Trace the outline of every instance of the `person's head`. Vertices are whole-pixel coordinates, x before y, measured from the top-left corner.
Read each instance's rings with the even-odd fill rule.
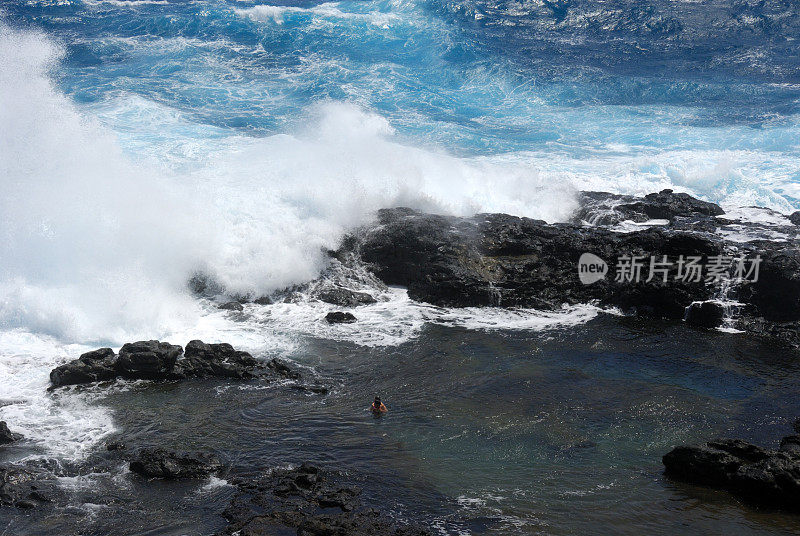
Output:
[[[378,396],[377,395],[374,399],[374,404],[377,408],[378,407],[380,406],[382,402],[381,403],[381,398]]]

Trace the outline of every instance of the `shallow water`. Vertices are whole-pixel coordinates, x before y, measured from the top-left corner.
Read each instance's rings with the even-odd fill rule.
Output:
[[[158,444],[169,448],[210,450],[223,457],[230,473],[245,474],[309,460],[346,472],[361,487],[369,501],[403,519],[419,520],[446,533],[500,534],[675,533],[790,534],[800,529],[798,517],[750,508],[725,494],[670,482],[663,477],[660,457],[676,444],[729,435],[771,446],[786,432],[800,399],[794,383],[799,367],[793,355],[744,339],[741,335],[695,331],[678,324],[655,324],[603,314],[586,324],[536,333],[503,330],[490,332],[428,325],[417,338],[393,347],[367,347],[324,339],[311,339],[291,356],[335,388],[327,396],[311,395],[283,383],[194,381],[181,384],[123,383],[116,388],[90,387],[98,404],[110,409],[121,440],[130,445]],[[149,534],[210,533],[225,525],[219,517],[232,488],[205,483],[146,483],[119,468],[91,478],[84,499],[100,503],[101,514],[85,519],[80,506],[65,516],[15,518],[11,523],[22,533],[39,534],[76,524],[88,534]],[[381,393],[391,412],[377,420],[366,411],[373,393]],[[64,400],[77,395],[74,391],[53,395]]]

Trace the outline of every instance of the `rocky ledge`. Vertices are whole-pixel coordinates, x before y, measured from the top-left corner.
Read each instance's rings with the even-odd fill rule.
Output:
[[[364,264],[383,284],[405,286],[412,299],[443,306],[491,306],[557,309],[564,305],[592,302],[621,308],[625,312],[678,320],[687,317],[688,309],[695,303],[690,319],[698,326],[717,327],[723,322],[724,312],[716,303],[721,299],[740,304],[730,311],[730,326],[800,347],[800,229],[784,216],[765,210],[773,220],[786,223],[767,226],[727,217],[719,206],[667,190],[641,198],[594,192],[582,193],[580,208],[570,223],[549,224],[543,221],[500,214],[481,214],[467,218],[428,214],[405,208],[379,210],[377,223],[355,231],[332,256],[345,265]],[[735,261],[730,263],[723,277],[707,278],[705,271],[698,282],[677,264],[678,259],[696,257],[704,267],[721,258],[747,258],[749,270],[757,256],[761,258],[758,281],[734,276]],[[579,278],[578,263],[583,253],[590,253],[606,263],[605,277],[586,285]],[[630,263],[631,256],[643,259],[637,282],[630,271],[618,279],[618,268]],[[650,259],[662,260],[666,257],[670,264],[650,278]],[[753,239],[730,240],[746,231]]]
[[[147,478],[181,479],[188,478],[201,478],[218,471],[222,466],[219,460],[212,455],[201,453],[179,453],[158,448],[143,448],[137,454],[135,459],[131,461],[129,467],[131,471]]]
[[[422,528],[400,524],[375,509],[365,507],[360,501],[361,489],[339,482],[335,475],[329,475],[319,467],[306,463],[295,469],[276,469],[259,478],[233,478],[228,481],[237,487],[238,491],[223,515],[231,523],[220,535],[264,536],[278,534],[295,534],[308,536],[337,535],[370,536],[428,536],[432,533]]]
[[[663,456],[666,475],[674,479],[728,491],[748,501],[775,508],[800,511],[800,434],[784,437],[778,450],[767,449],[736,439],[721,439],[698,445],[680,446]]]
[[[181,346],[155,340],[126,343],[116,355],[111,348],[103,348],[82,354],[79,358],[53,369],[50,374],[51,389],[63,386],[108,381],[117,379],[180,380],[199,378],[251,379],[269,374],[291,380],[303,380],[303,375],[290,365],[278,359],[273,359],[265,363],[258,360],[247,352],[236,350],[228,343],[208,344],[198,340],[189,341],[184,350]],[[316,384],[301,384],[301,388],[317,393],[327,393],[326,387]]]

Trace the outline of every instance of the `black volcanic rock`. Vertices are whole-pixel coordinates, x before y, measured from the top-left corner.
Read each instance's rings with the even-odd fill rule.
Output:
[[[115,367],[120,376],[130,379],[164,379],[168,378],[173,369],[178,358],[184,352],[180,346],[154,340],[124,344],[120,350]]]
[[[283,378],[295,380],[299,380],[303,377],[300,373],[285,362],[276,358],[274,358],[267,363],[268,368]]]
[[[22,509],[29,509],[53,501],[54,497],[62,495],[60,488],[51,475],[44,474],[40,469],[14,466],[0,466],[0,506],[12,506]]]
[[[796,225],[800,225],[800,211],[797,211],[788,216],[788,218],[792,224]]]
[[[683,193],[676,194],[669,190],[664,190],[658,193],[651,193],[643,198],[626,195],[613,194],[605,192],[581,192],[578,199],[579,207],[571,220],[576,223],[587,222],[592,225],[609,226],[625,220],[641,223],[653,219],[666,220],[684,227],[693,220],[707,226],[713,230],[715,224],[710,219],[725,213],[717,204],[702,201]]]
[[[715,328],[722,325],[725,312],[722,304],[714,301],[694,302],[687,309],[685,320],[687,324],[708,328]]]
[[[337,286],[332,288],[325,289],[317,293],[316,297],[321,301],[343,307],[352,307],[376,303],[376,299],[368,293],[354,291]]]
[[[243,311],[244,308],[242,304],[237,301],[229,301],[218,306],[219,309],[224,310],[239,311]]]
[[[0,421],[0,445],[15,442],[23,438],[22,434],[11,432],[9,429],[5,421]]]
[[[265,367],[248,353],[235,349],[228,343],[208,344],[198,340],[190,341],[182,358],[183,350],[180,346],[153,340],[125,344],[120,350],[119,356],[115,356],[111,349],[105,348],[84,354],[77,359],[53,370],[50,375],[52,388],[65,385],[89,383],[113,379],[120,377],[132,379],[175,380],[216,377],[220,378],[247,379],[257,377]]]
[[[800,437],[790,436],[781,441],[781,449],[777,451],[765,449],[740,440],[728,439],[713,441],[700,445],[677,447],[663,457],[666,473],[669,477],[679,480],[726,490],[750,501],[774,507],[800,511]]]
[[[553,224],[501,214],[480,214],[470,218],[447,217],[420,213],[409,208],[379,210],[379,225],[364,230],[354,249],[385,284],[406,286],[412,299],[444,306],[499,306],[556,309],[565,304],[585,303],[594,300],[649,315],[683,319],[685,308],[695,301],[703,301],[711,298],[711,288],[702,282],[676,281],[674,266],[668,285],[657,278],[646,283],[650,257],[676,259],[681,255],[707,257],[721,254],[721,244],[694,234],[655,229],[623,234],[604,229],[566,224]],[[605,279],[585,286],[578,278],[578,259],[587,252],[598,256],[609,265]],[[629,256],[643,256],[640,282],[615,281],[615,266]]]
[[[645,196],[642,200],[620,205],[615,208],[622,212],[632,212],[646,215],[650,219],[665,219],[669,220],[678,216],[718,216],[726,213],[716,204],[702,201],[684,193],[675,193],[671,190],[665,189],[658,193],[652,193]]]
[[[350,313],[346,312],[330,312],[325,316],[325,320],[330,324],[341,323],[353,323],[357,320],[355,316]]]
[[[89,383],[116,379],[118,373],[115,366],[117,358],[111,348],[102,348],[81,355],[78,359],[53,369],[50,374],[50,381],[54,387],[67,385]]]
[[[800,321],[800,248],[790,246],[771,250],[762,250],[758,252],[762,259],[760,266],[758,281],[749,284],[742,296],[750,304],[757,314],[770,321]]]
[[[143,448],[137,454],[136,459],[130,462],[130,470],[136,473],[149,478],[181,479],[186,478],[202,478],[221,469],[221,464],[216,457],[203,453],[178,453],[158,448]]]
[[[280,534],[294,534],[308,536],[432,536],[430,531],[410,525],[397,522],[373,508],[365,508],[360,501],[361,489],[340,482],[338,478],[315,466],[306,463],[295,469],[275,469],[257,479],[230,479],[239,490],[223,514],[230,524],[221,534],[227,535],[270,536]]]
[[[255,377],[259,362],[247,352],[235,350],[231,345],[226,343],[212,344],[207,344],[199,340],[194,340],[187,343],[183,359],[178,360],[172,375],[176,377],[218,377],[242,379]]]

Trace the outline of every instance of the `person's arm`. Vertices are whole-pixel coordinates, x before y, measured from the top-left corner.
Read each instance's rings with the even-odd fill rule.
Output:
[[[388,410],[386,406],[382,403],[380,407],[380,412],[388,412]]]

